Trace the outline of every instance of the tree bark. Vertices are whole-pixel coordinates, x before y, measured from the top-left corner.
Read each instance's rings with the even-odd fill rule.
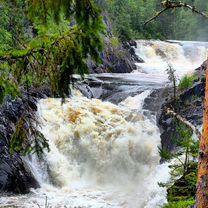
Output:
[[[196,195],[197,205],[196,203],[197,208],[208,208],[208,67],[207,65],[206,74],[206,80],[205,99],[204,111],[203,124],[203,131],[202,136],[200,141],[199,160],[198,172],[197,191]]]

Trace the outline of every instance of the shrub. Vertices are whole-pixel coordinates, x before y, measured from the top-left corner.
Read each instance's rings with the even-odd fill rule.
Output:
[[[178,87],[180,90],[183,90],[188,88],[192,86],[195,80],[196,82],[197,78],[197,75],[195,74],[191,74],[193,75],[186,75],[181,79],[179,84]]]
[[[120,44],[119,41],[120,40],[116,37],[112,37],[110,40],[110,44],[114,50],[115,49],[118,48]]]
[[[188,208],[193,205],[195,204],[195,200],[193,199],[189,199],[191,200],[176,202],[172,202],[162,208]]]

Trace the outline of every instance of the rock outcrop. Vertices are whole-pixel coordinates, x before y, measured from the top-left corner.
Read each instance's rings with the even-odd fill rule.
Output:
[[[14,100],[8,98],[4,105],[0,107],[0,162],[0,193],[8,192],[21,194],[29,192],[30,188],[35,188],[39,187],[39,185],[32,173],[29,166],[24,157],[17,153],[11,154],[10,149],[10,141],[15,129],[15,125],[23,113],[25,108],[28,103],[28,99],[27,95],[23,93],[23,96]],[[43,93],[39,92],[37,93],[33,92],[29,99],[29,103],[30,107],[33,111],[37,111],[36,102],[36,98],[40,98],[47,94],[49,95],[48,91]]]
[[[204,62],[201,67],[195,70],[198,78],[191,87],[185,90],[177,92],[177,101],[173,101],[173,89],[169,88],[158,89],[153,91],[147,99],[146,97],[144,104],[144,108],[148,110],[151,114],[155,115],[157,119],[157,123],[160,130],[161,135],[161,139],[162,149],[168,151],[174,151],[177,146],[177,141],[179,137],[177,133],[175,118],[174,119],[171,115],[167,115],[167,108],[172,109],[178,114],[180,115],[196,127],[198,128],[202,125],[203,115],[203,108],[205,89],[205,81],[204,72],[206,67],[206,63]]]
[[[135,48],[137,47],[137,43],[136,42],[132,40],[124,42],[120,42],[116,37],[113,37],[112,30],[112,26],[106,14],[103,14],[104,21],[106,25],[107,35],[104,39],[104,47],[103,52],[100,53],[101,64],[97,64],[89,58],[88,62],[88,66],[90,70],[90,73],[129,73],[133,71],[136,67],[135,62],[144,62],[142,59],[135,54]]]
[[[190,88],[182,92],[179,96],[178,100],[175,103],[173,100],[169,100],[162,105],[162,107],[161,111],[158,115],[158,123],[161,133],[161,138],[162,148],[167,151],[174,151],[174,150],[177,146],[177,138],[178,140],[179,136],[177,133],[175,120],[176,119],[169,115],[167,115],[166,110],[167,108],[174,109],[175,112],[180,115],[191,123],[196,127],[198,127],[202,125],[203,113],[203,104],[205,89],[205,81],[204,79],[196,83]]]
[[[135,61],[136,62],[143,62],[143,60],[136,55],[133,47],[132,44],[133,41],[121,43],[119,43],[116,46],[112,44],[113,39],[111,38],[106,38],[104,42],[104,49],[102,53],[100,53],[101,63],[102,64],[97,64],[92,61],[93,60],[88,60],[88,65],[90,69],[90,73],[129,73],[136,69]],[[135,42],[134,46],[137,43]]]

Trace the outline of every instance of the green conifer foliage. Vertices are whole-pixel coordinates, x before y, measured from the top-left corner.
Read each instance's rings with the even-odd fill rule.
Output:
[[[2,20],[5,25],[4,30],[12,36],[6,35],[10,41],[6,49],[0,46],[0,102],[2,103],[7,95],[13,96],[20,95],[21,88],[25,88],[29,97],[30,95],[30,87],[34,86],[39,87],[45,84],[50,87],[55,97],[66,97],[70,95],[70,86],[72,74],[77,73],[83,75],[88,72],[86,61],[89,57],[95,61],[99,62],[99,53],[102,49],[102,40],[101,35],[105,34],[105,29],[103,20],[100,14],[100,10],[94,4],[93,0],[6,0],[1,0],[0,3],[5,13],[4,17],[6,21]],[[29,105],[30,98],[28,97],[28,105],[25,106],[25,110],[16,124],[16,129],[10,142],[12,152],[19,152],[23,154],[30,153],[36,153],[41,154],[44,148],[49,149],[47,141],[41,133],[37,129],[37,120]],[[15,20],[19,25],[19,30],[15,31],[15,27],[10,30],[8,28],[10,21],[6,18],[10,17],[7,10],[15,12],[17,8],[21,12],[22,20],[19,19],[19,15],[15,16],[11,22],[15,24]],[[32,38],[18,38],[17,34],[22,35],[27,34]],[[19,24],[26,19],[28,23],[27,27],[23,24]],[[13,36],[19,43],[12,43]]]
[[[8,75],[3,77],[7,81],[0,83],[0,86],[3,90],[6,82],[12,86],[19,86],[23,84],[23,80],[29,75],[33,75],[33,82],[38,80],[40,84],[44,82],[49,83],[55,95],[63,97],[69,95],[69,86],[71,75],[74,73],[78,73],[82,75],[87,72],[86,59],[90,56],[94,61],[99,61],[99,57],[98,52],[102,50],[102,42],[101,35],[105,30],[99,9],[95,6],[92,0],[78,0],[74,1],[70,0],[59,0],[55,1],[51,0],[27,0],[25,3],[25,11],[27,14],[30,21],[38,34],[33,40],[26,44],[24,42],[24,48],[0,52],[0,64],[1,70]],[[58,31],[50,31],[52,24]],[[8,93],[5,88],[3,95]],[[73,26],[69,26],[73,20]],[[61,29],[58,27],[62,25]]]

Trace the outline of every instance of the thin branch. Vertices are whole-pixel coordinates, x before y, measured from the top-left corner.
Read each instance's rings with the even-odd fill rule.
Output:
[[[144,25],[146,25],[150,22],[157,18],[158,17],[164,12],[167,10],[168,10],[168,8],[164,8],[164,9],[156,13],[156,15],[151,18],[144,23]]]
[[[166,112],[167,114],[172,116],[176,118],[186,125],[188,127],[192,129],[195,134],[196,134],[199,139],[201,138],[201,132],[192,124],[187,120],[177,113],[172,110],[168,108],[167,107]]]
[[[194,6],[188,5],[187,3],[179,2],[175,2],[167,0],[166,0],[161,3],[164,9],[163,9],[160,11],[156,13],[156,15],[151,18],[144,23],[144,25],[146,25],[150,22],[157,18],[158,17],[164,12],[167,10],[172,9],[178,8],[182,8],[182,7],[190,9],[191,11],[200,15],[206,18],[208,18],[208,14],[206,14],[206,13],[199,10]]]

